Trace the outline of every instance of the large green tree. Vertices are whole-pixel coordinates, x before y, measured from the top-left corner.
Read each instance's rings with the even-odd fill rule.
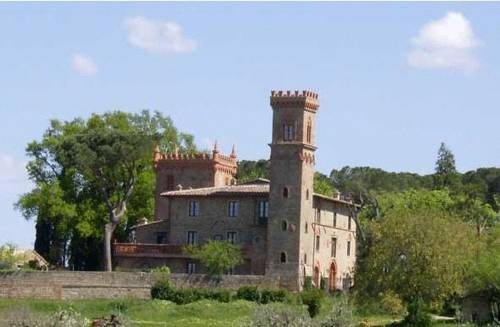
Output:
[[[183,152],[191,152],[195,150],[192,136],[178,132],[170,119],[157,112],[152,114],[146,110],[138,114],[130,114],[117,111],[98,115],[93,115],[87,120],[79,118],[64,122],[53,120],[40,141],[34,141],[27,145],[27,154],[31,159],[28,165],[28,173],[35,186],[32,191],[20,197],[16,205],[27,219],[36,219],[36,234],[35,249],[48,258],[51,264],[59,266],[69,266],[74,269],[98,269],[102,264],[106,224],[109,239],[114,230],[116,239],[122,240],[126,239],[126,228],[143,217],[149,218],[153,216],[154,187],[155,179],[152,164],[152,144],[157,142],[164,151],[172,150],[177,144]]]
[[[426,303],[436,308],[440,307],[445,299],[453,294],[462,292],[467,268],[471,263],[475,243],[472,238],[473,230],[462,218],[453,213],[453,200],[446,191],[410,191],[402,193],[386,194],[379,199],[381,214],[378,220],[369,220],[366,227],[369,234],[369,248],[358,263],[356,279],[358,294],[375,298],[382,294],[396,294],[406,305],[421,297]]]

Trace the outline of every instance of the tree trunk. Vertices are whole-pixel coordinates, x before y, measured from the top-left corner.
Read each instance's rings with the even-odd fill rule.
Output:
[[[104,237],[105,235],[104,244],[104,270],[109,272],[112,271],[112,262],[111,239],[114,231],[117,225],[117,223],[109,222],[105,224],[104,231]]]

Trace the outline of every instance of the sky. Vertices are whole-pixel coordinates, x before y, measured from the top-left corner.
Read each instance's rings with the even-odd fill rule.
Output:
[[[41,138],[51,119],[69,120],[112,110],[137,112],[143,109],[157,110],[170,117],[181,131],[193,134],[199,147],[208,149],[216,139],[221,150],[228,154],[235,143],[239,159],[268,159],[271,134],[271,111],[268,98],[271,90],[312,90],[319,94],[321,106],[317,115],[317,170],[325,174],[345,166],[370,166],[392,171],[409,171],[423,174],[432,173],[439,144],[444,141],[455,154],[458,169],[463,172],[481,167],[500,166],[500,3],[284,3],[0,3],[0,191],[0,244],[11,242],[28,249],[34,244],[34,222],[25,220],[12,206],[20,195],[33,187],[25,172],[27,143]]]

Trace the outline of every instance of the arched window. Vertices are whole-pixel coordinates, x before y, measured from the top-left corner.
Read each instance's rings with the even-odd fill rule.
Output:
[[[312,135],[311,137],[312,131],[312,123],[310,117],[307,123],[306,132],[306,137],[307,143],[311,143],[311,141]]]
[[[281,252],[280,257],[280,263],[286,263],[287,261],[287,256],[285,252]]]
[[[282,231],[287,231],[288,227],[287,221],[286,220],[282,220]]]
[[[289,191],[287,187],[284,187],[283,190],[283,196],[284,198],[288,198],[289,196]]]

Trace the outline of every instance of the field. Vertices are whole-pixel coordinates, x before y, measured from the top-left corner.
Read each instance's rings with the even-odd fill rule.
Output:
[[[112,314],[119,314],[127,320],[131,326],[150,327],[166,326],[171,327],[189,327],[241,326],[251,321],[252,315],[257,314],[264,306],[248,301],[240,300],[229,303],[221,303],[216,301],[204,300],[184,305],[177,305],[168,301],[156,300],[81,300],[69,301],[47,300],[12,300],[0,299],[0,326],[8,326],[11,321],[26,319],[27,316],[41,317],[51,315],[62,309],[71,309],[90,319],[102,317],[108,317]],[[393,321],[394,317],[385,316],[367,315],[362,316],[354,314],[353,319],[360,322],[365,320],[371,326],[382,326]],[[323,306],[318,319],[328,317],[334,299],[327,299]],[[275,307],[286,308],[300,312],[305,312],[305,307],[297,304],[269,304]],[[443,326],[456,326],[451,324]]]

